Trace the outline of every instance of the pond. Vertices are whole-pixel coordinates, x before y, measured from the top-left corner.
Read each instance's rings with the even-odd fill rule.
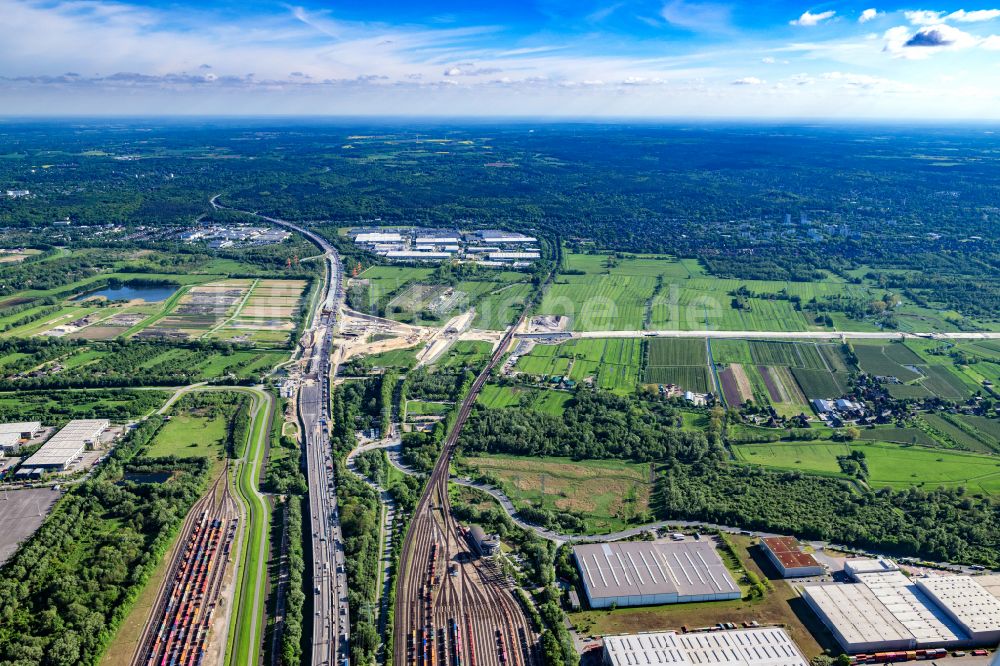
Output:
[[[114,287],[110,287],[85,293],[75,298],[76,302],[98,297],[103,297],[110,301],[142,299],[147,302],[163,302],[178,290],[176,286],[131,286],[122,285]]]

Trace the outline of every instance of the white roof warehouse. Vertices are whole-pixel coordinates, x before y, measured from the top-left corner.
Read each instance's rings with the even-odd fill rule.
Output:
[[[652,605],[741,598],[741,591],[734,581],[711,543],[706,541],[664,543],[650,542],[627,542],[579,545],[574,547],[574,553],[590,606],[595,607]]]
[[[23,463],[22,469],[37,468],[52,470],[61,470],[66,468],[70,463],[84,452],[88,444],[97,442],[101,434],[110,427],[110,421],[103,419],[84,419],[71,421],[42,445],[40,449]]]
[[[673,632],[660,632],[604,637],[604,666],[648,666],[676,664],[686,666],[807,666],[807,661],[784,630],[776,627],[739,630],[680,634]]]

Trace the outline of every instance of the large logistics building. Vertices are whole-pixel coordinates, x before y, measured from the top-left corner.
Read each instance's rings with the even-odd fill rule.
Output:
[[[4,452],[15,454],[20,450],[22,440],[33,438],[41,429],[41,422],[15,422],[13,423],[0,423],[0,452]]]
[[[760,539],[762,547],[783,578],[814,576],[820,576],[826,573],[825,569],[811,554],[803,552],[797,540],[792,537],[765,537]]]
[[[676,664],[682,666],[807,666],[808,662],[784,630],[777,627],[679,634],[675,632],[659,632],[614,636],[605,636],[604,641],[604,666],[647,666]]]
[[[19,473],[32,474],[32,473],[63,470],[89,447],[98,442],[102,433],[110,427],[110,421],[103,419],[82,419],[71,421],[42,445],[38,451],[24,462]]]
[[[1000,641],[1000,601],[991,587],[982,585],[972,576],[947,576],[912,579],[897,571],[855,574],[856,584],[827,584],[807,585],[802,588],[803,598],[835,636],[847,653],[863,653],[930,648],[948,648],[993,645]]]
[[[741,592],[726,568],[712,543],[707,541],[665,542],[625,542],[579,545],[574,547],[574,554],[590,606],[596,608],[667,604],[741,598]]]
[[[925,593],[952,619],[961,626],[975,644],[994,645],[1000,642],[1000,600],[989,590],[981,585],[975,578],[968,576],[948,576],[918,579],[915,584]]]

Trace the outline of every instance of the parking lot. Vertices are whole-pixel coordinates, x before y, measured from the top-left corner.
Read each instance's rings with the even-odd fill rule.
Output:
[[[37,489],[0,490],[0,567],[14,554],[20,543],[31,535],[39,526],[61,493],[48,488]]]

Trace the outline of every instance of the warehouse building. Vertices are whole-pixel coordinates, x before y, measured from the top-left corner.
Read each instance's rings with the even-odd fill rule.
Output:
[[[41,423],[36,421],[34,422],[24,422],[0,423],[0,435],[13,434],[22,439],[30,439],[37,435],[41,428]]]
[[[857,580],[856,576],[860,574],[875,573],[882,573],[898,571],[899,567],[894,561],[883,558],[875,559],[850,559],[845,561],[844,567],[844,571],[852,580]]]
[[[805,586],[802,590],[802,597],[833,634],[846,653],[866,653],[880,651],[908,650],[915,647],[915,638],[891,612],[884,606],[867,586],[855,584],[827,584]]]
[[[604,666],[649,666],[659,664],[678,664],[684,666],[807,666],[808,662],[784,630],[776,627],[680,634],[674,632],[656,632],[604,637]]]
[[[810,554],[802,552],[798,541],[792,537],[765,537],[760,540],[764,550],[783,578],[814,576],[820,576],[826,573],[825,568]]]
[[[488,254],[488,258],[492,261],[510,261],[535,260],[540,258],[540,252],[492,252]]]
[[[437,261],[446,260],[452,258],[452,254],[445,252],[423,251],[390,251],[385,253],[385,258],[406,261]]]
[[[892,572],[858,574],[857,580],[873,592],[876,597],[913,636],[917,647],[943,647],[966,644],[968,637],[961,627],[956,623],[916,585],[900,571]]]
[[[509,243],[535,243],[537,239],[533,237],[514,232],[510,232],[497,230],[484,230],[479,232],[479,236],[482,241],[488,243],[508,244]]]
[[[40,473],[64,470],[89,447],[99,442],[101,434],[110,427],[110,421],[102,419],[83,419],[71,421],[42,445],[38,451],[24,462],[19,473],[25,475],[36,475]]]
[[[401,234],[393,232],[369,232],[357,234],[354,239],[356,243],[361,244],[390,243],[397,242],[401,242],[402,238]]]
[[[664,543],[652,542],[627,542],[579,545],[574,547],[574,554],[590,606],[596,608],[667,604],[741,598],[741,593],[712,544],[706,541]]]
[[[987,589],[978,583],[975,578],[968,576],[944,576],[918,579],[915,585],[930,597],[946,614],[963,628],[973,643],[980,645],[995,645],[1000,642],[1000,601]]]
[[[989,586],[981,584],[972,576],[946,576],[911,579],[898,571],[894,572],[856,574],[857,584],[808,585],[802,588],[803,598],[835,635],[846,652],[855,653],[933,648],[954,648],[978,645],[994,645],[1000,642],[1000,601]],[[993,577],[983,576],[984,581],[990,585]]]

